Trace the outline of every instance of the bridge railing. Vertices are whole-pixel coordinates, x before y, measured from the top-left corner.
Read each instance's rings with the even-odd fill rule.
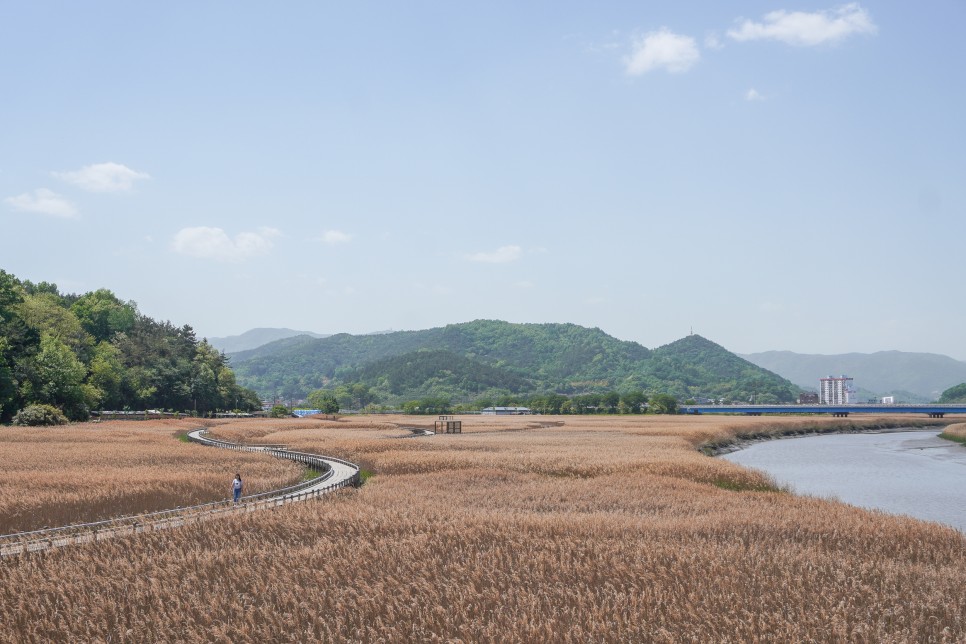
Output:
[[[844,405],[818,404],[793,404],[789,405],[769,404],[705,405],[680,405],[679,412],[685,414],[743,414],[750,415],[773,414],[827,414],[844,416],[861,413],[872,414],[925,414],[934,418],[941,418],[948,414],[966,414],[966,405],[960,404],[871,404],[855,403]]]

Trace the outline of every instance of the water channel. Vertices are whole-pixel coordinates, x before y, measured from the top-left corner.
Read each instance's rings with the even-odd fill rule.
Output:
[[[729,461],[766,472],[779,484],[798,494],[837,499],[848,504],[944,523],[966,533],[966,449],[963,445],[938,438],[939,429],[832,435],[764,441],[722,456]]]

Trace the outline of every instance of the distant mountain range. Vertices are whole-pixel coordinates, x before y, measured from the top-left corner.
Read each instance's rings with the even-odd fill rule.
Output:
[[[821,377],[846,375],[853,378],[855,386],[862,391],[881,396],[894,395],[906,402],[934,401],[948,388],[966,382],[966,363],[940,354],[887,351],[868,354],[858,353],[831,355],[799,354],[788,351],[770,351],[741,355],[744,359],[779,375],[804,388],[817,389]]]
[[[229,354],[241,382],[267,396],[282,391],[302,395],[313,389],[347,383],[363,383],[381,389],[391,397],[415,396],[442,390],[462,399],[483,392],[525,393],[541,390],[567,393],[638,386],[655,391],[665,391],[683,397],[732,397],[741,400],[763,395],[785,399],[793,389],[817,390],[820,377],[846,375],[853,377],[861,399],[892,395],[905,402],[935,401],[948,388],[966,382],[966,363],[943,355],[894,351],[824,355],[776,351],[736,355],[701,337],[693,335],[652,351],[636,343],[620,341],[598,330],[571,325],[521,325],[483,320],[423,331],[403,332],[386,331],[356,336],[341,334],[334,336],[282,328],[258,328],[236,336],[208,339],[214,347]],[[745,361],[767,372],[762,377],[778,376],[786,385],[763,387],[748,386],[752,375]],[[527,347],[523,353],[512,348]]]
[[[371,389],[384,403],[426,396],[445,396],[455,401],[505,394],[563,393],[568,394],[642,389],[650,393],[669,393],[680,398],[708,398],[745,401],[753,397],[760,402],[792,402],[800,389],[785,379],[758,366],[695,334],[653,350],[634,342],[621,341],[601,331],[570,324],[519,324],[490,320],[481,320],[426,330],[363,335],[340,334],[318,339],[303,335],[284,338],[250,350],[230,353],[231,363],[240,383],[266,396],[279,395],[285,398],[301,398],[314,389],[362,384]]]
[[[284,328],[255,328],[238,335],[224,337],[208,338],[208,342],[215,348],[226,353],[234,353],[257,348],[278,340],[304,335],[313,338],[323,338],[329,336],[307,331],[300,331]]]

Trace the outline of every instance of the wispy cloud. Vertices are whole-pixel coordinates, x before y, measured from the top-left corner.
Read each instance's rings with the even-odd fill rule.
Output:
[[[198,258],[226,262],[237,262],[268,253],[274,245],[271,239],[280,235],[278,230],[271,228],[262,228],[257,232],[243,232],[231,237],[221,228],[213,227],[189,227],[181,230],[173,237],[172,248],[176,253]]]
[[[744,96],[745,100],[751,102],[762,101],[766,99],[766,97],[755,89],[751,88],[746,91]]]
[[[857,3],[850,3],[834,9],[815,12],[790,12],[779,10],[765,14],[760,22],[748,20],[740,21],[737,27],[726,32],[729,37],[737,41],[766,40],[776,40],[790,45],[803,46],[813,46],[840,41],[855,34],[874,34],[878,30],[867,11]]]
[[[325,243],[331,245],[335,245],[347,243],[352,239],[352,235],[336,230],[330,230],[323,233],[321,240]]]
[[[98,164],[89,165],[75,171],[53,172],[53,176],[89,192],[122,192],[131,190],[135,181],[151,178],[147,173],[135,171],[121,164],[107,162]]]
[[[673,33],[665,26],[659,30],[648,33],[633,42],[631,53],[624,60],[626,73],[630,75],[641,75],[654,70],[663,69],[670,73],[680,73],[688,70],[700,60],[700,53],[695,40],[691,37]]]
[[[20,195],[6,198],[4,201],[14,209],[23,212],[31,212],[66,218],[78,217],[78,211],[72,203],[60,195],[48,189],[41,188],[29,193],[24,193]]]
[[[491,252],[479,252],[466,256],[469,261],[485,263],[509,263],[517,260],[523,255],[523,250],[520,246],[512,245],[503,246]]]

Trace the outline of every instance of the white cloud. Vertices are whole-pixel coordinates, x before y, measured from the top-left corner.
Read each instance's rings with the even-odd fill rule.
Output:
[[[523,250],[520,246],[513,245],[501,247],[491,252],[479,252],[467,256],[468,260],[476,262],[489,263],[507,263],[515,261],[522,256]]]
[[[724,44],[721,40],[720,35],[716,32],[711,32],[706,35],[705,39],[704,44],[707,49],[715,50],[719,50],[724,48]]]
[[[191,227],[180,230],[173,239],[172,248],[177,253],[193,257],[228,262],[236,262],[267,253],[275,246],[270,239],[281,234],[276,229],[262,228],[257,232],[242,232],[231,238],[223,229],[215,227]]]
[[[874,34],[878,30],[866,10],[857,3],[850,3],[832,10],[813,12],[790,12],[779,10],[765,14],[761,22],[746,20],[740,22],[737,28],[728,31],[726,35],[737,41],[764,40],[774,40],[797,46],[813,46],[840,41],[854,34]]]
[[[56,177],[89,192],[121,192],[131,190],[135,181],[150,178],[147,173],[139,172],[117,163],[108,162],[85,166],[78,171],[56,172],[51,173]]]
[[[691,37],[675,34],[664,26],[658,31],[650,32],[635,41],[632,45],[632,53],[624,59],[626,73],[633,75],[639,75],[662,68],[671,73],[685,72],[698,62],[700,54],[695,40]]]
[[[352,238],[351,235],[335,230],[329,230],[324,233],[321,239],[325,243],[331,245],[335,245],[349,242]]]
[[[41,188],[36,190],[32,193],[26,193],[13,197],[8,197],[4,201],[16,210],[26,212],[33,212],[65,218],[72,218],[78,215],[76,207],[69,201],[60,195],[50,190]]]
[[[761,101],[765,100],[766,97],[753,88],[750,88],[744,95],[745,100],[750,102]]]

